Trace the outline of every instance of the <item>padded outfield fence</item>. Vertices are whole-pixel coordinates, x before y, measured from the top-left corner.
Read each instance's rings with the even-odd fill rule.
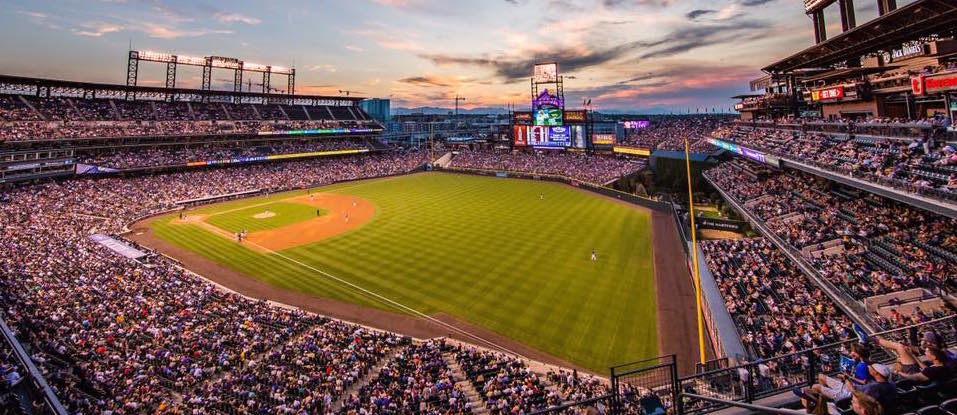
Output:
[[[671,203],[660,201],[654,199],[620,191],[597,184],[585,182],[562,176],[536,173],[509,171],[490,169],[484,169],[453,167],[446,168],[436,168],[435,171],[442,171],[475,175],[538,180],[557,182],[566,184],[627,202],[660,212],[665,213],[671,213]]]

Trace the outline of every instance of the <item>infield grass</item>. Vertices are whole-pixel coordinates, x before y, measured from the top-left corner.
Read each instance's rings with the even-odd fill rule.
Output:
[[[320,191],[359,196],[374,203],[378,210],[371,221],[359,229],[323,241],[282,251],[283,255],[329,273],[427,314],[444,312],[604,375],[611,365],[657,356],[656,311],[650,216],[646,212],[556,183],[437,173],[430,173],[322,187]],[[276,255],[262,255],[193,224],[172,224],[173,215],[153,222],[156,236],[245,274],[282,288],[396,311],[310,269]],[[306,193],[296,192],[221,204],[201,209],[200,213],[231,210]],[[599,256],[597,262],[589,259],[593,248]]]
[[[245,229],[250,232],[278,228],[291,224],[301,222],[317,217],[317,208],[305,204],[275,201],[260,205],[219,213],[213,210],[210,216],[206,218],[206,222],[224,230],[235,233]],[[267,210],[275,216],[256,219],[256,215],[264,214]],[[326,214],[324,210],[320,209],[320,214]]]

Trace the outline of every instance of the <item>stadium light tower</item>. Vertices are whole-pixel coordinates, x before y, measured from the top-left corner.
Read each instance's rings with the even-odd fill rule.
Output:
[[[704,339],[702,315],[701,292],[701,286],[698,262],[696,232],[692,184],[691,178],[690,159],[690,147],[687,135],[684,139],[689,203],[689,212],[692,242],[693,264],[693,279],[695,286],[695,298],[697,317],[700,362],[703,366],[706,361],[706,355],[704,347]]]

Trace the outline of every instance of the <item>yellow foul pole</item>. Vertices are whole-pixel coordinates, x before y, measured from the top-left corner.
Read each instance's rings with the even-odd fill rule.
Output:
[[[695,300],[697,315],[698,336],[699,344],[700,363],[704,364],[706,360],[702,312],[700,277],[699,273],[697,249],[695,217],[693,202],[693,196],[690,165],[690,148],[687,136],[684,141],[685,147],[686,164],[688,188],[689,206],[689,211],[692,242],[693,264],[695,291]]]

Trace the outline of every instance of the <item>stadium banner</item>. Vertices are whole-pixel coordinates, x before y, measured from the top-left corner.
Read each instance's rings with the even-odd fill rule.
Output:
[[[608,133],[596,133],[592,135],[592,145],[612,145],[616,144],[616,135]]]
[[[744,231],[746,222],[740,221],[702,217],[698,216],[696,219],[696,225],[698,229],[708,229],[724,231],[736,232],[740,233]]]
[[[528,145],[528,127],[519,125],[513,126],[513,133],[514,145],[517,146],[524,147]]]
[[[622,122],[623,128],[628,129],[640,129],[649,127],[651,121],[643,120],[627,120]]]
[[[209,160],[190,162],[186,163],[186,167],[200,167],[220,165],[249,163],[256,162],[299,158],[354,154],[369,152],[369,149],[354,149],[350,150],[338,150],[287,154],[251,157],[244,157],[229,159],[213,160]]]
[[[564,111],[564,119],[565,123],[582,123],[586,122],[586,112],[583,110],[577,110],[573,111]]]
[[[930,94],[957,89],[957,72],[954,72],[945,74],[929,76],[923,78],[923,92],[926,94]]]
[[[557,63],[541,63],[539,64],[535,64],[533,70],[533,82],[538,83],[552,83],[557,82],[558,76],[558,67]]]
[[[642,156],[647,157],[651,154],[650,150],[646,149],[637,148],[621,146],[614,146],[613,151],[614,153],[618,153],[632,155]]]
[[[912,93],[916,96],[920,96],[924,95],[924,80],[922,76],[921,76],[911,78]]]
[[[21,163],[11,164],[6,166],[0,167],[0,171],[13,171],[30,170],[45,167],[53,167],[70,165],[75,163],[75,160],[71,159],[65,159],[67,160],[45,161],[41,161]]]
[[[825,89],[815,90],[811,91],[811,95],[812,101],[818,101],[839,100],[845,98],[844,87],[842,86],[835,86],[837,87],[823,88]]]
[[[570,126],[572,133],[572,147],[579,149],[583,149],[587,147],[587,145],[585,142],[585,126],[581,125],[574,125]]]
[[[520,125],[533,125],[534,116],[532,112],[513,112],[512,118],[513,124]]]
[[[729,151],[760,163],[766,164],[775,168],[780,168],[780,159],[774,156],[767,155],[762,152],[748,148],[743,147],[735,144],[712,138],[707,138],[706,141],[711,144],[722,149]]]
[[[929,44],[916,44],[914,45],[905,45],[900,48],[891,50],[890,53],[886,54],[887,62],[895,62],[919,56],[922,56],[928,53],[930,49]]]
[[[334,128],[332,129],[321,129],[299,130],[262,131],[257,132],[257,135],[262,136],[285,135],[324,135],[335,134],[358,133],[374,133],[384,131],[381,129],[359,128]]]

